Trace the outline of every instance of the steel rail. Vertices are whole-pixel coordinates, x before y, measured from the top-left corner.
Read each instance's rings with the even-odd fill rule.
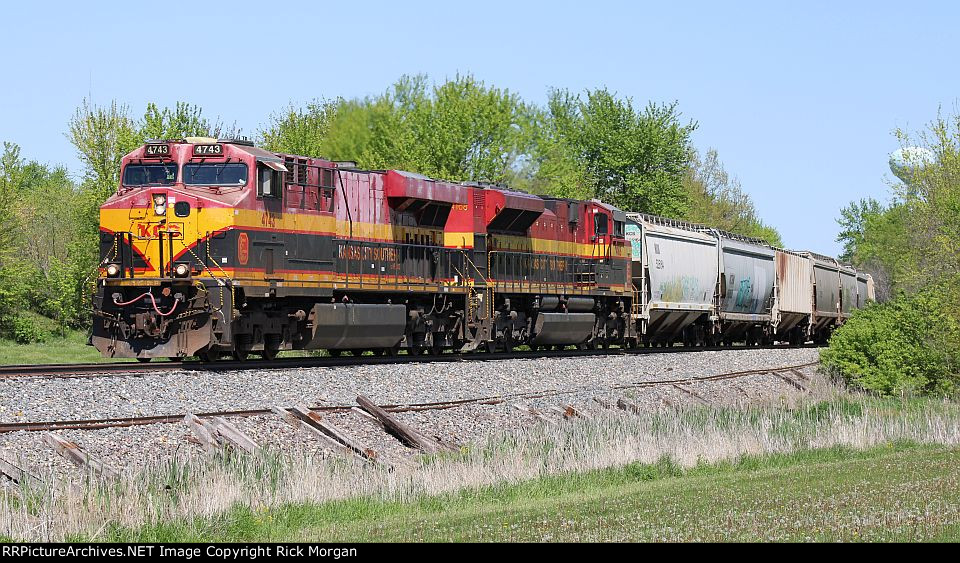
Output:
[[[452,400],[421,403],[387,404],[379,406],[390,412],[407,412],[449,409],[472,404],[497,404],[512,400],[541,398],[587,392],[655,387],[665,385],[686,385],[700,382],[719,381],[757,375],[804,369],[820,362],[809,362],[802,364],[723,373],[714,375],[664,380],[641,381],[604,387],[584,387],[568,389],[553,389]],[[122,417],[99,419],[0,423],[0,434],[21,431],[89,430],[181,422],[185,414],[178,414],[132,417]],[[269,409],[251,409],[195,413],[199,418],[263,416],[271,414],[273,410]],[[311,411],[326,413],[349,412],[357,405],[322,405],[310,407]]]

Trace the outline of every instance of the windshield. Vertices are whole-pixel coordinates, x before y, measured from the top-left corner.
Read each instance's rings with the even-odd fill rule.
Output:
[[[140,165],[130,164],[125,168],[123,178],[123,184],[127,186],[158,185],[173,185],[176,181],[178,168],[176,164],[150,164]]]
[[[184,183],[190,185],[246,185],[248,173],[247,164],[241,163],[205,163],[201,164],[184,164]]]

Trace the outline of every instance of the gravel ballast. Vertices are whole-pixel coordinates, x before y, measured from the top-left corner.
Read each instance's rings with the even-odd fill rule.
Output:
[[[698,395],[717,405],[777,400],[803,392],[775,375],[760,375],[683,386],[687,391],[668,385],[651,388],[611,391],[612,386],[644,381],[672,380],[817,362],[820,350],[806,349],[758,349],[658,354],[409,364],[223,372],[179,371],[143,375],[72,379],[24,378],[0,380],[0,422],[44,421],[176,414],[224,410],[267,409],[275,405],[352,405],[361,393],[379,404],[407,404],[557,390],[572,392],[536,399],[509,399],[496,405],[469,405],[446,410],[399,413],[395,416],[423,433],[453,444],[468,444],[490,434],[544,423],[544,418],[561,421],[557,407],[568,403],[585,412],[601,408],[594,398],[614,402],[623,396],[644,409],[703,404]],[[188,427],[175,423],[88,431],[59,431],[61,435],[113,467],[129,470],[175,457],[188,458],[203,455],[200,447],[191,441]],[[263,445],[304,455],[334,455],[316,439],[271,415],[232,419],[232,423]],[[45,446],[40,432],[19,432],[0,435],[0,456],[20,461],[37,472],[73,479],[80,473]],[[378,453],[383,462],[396,464],[417,453],[385,433],[374,421],[353,411],[324,417]],[[815,368],[803,370],[808,377],[815,377]],[[528,407],[541,414],[530,414]]]

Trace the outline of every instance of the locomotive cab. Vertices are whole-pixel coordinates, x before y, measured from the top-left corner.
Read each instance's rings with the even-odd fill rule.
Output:
[[[227,331],[233,304],[230,280],[235,258],[216,247],[233,225],[235,213],[249,198],[259,161],[252,145],[209,138],[189,138],[148,142],[122,159],[119,189],[101,207],[101,264],[94,310],[93,344],[106,356],[135,357],[180,357],[194,354],[208,346],[214,330]],[[272,160],[280,161],[274,154],[261,151]]]

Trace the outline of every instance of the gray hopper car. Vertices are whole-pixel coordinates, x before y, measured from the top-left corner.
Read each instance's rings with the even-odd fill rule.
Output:
[[[641,214],[628,214],[626,236],[632,245],[632,276],[634,295],[631,319],[638,344],[654,345],[681,342],[685,344],[713,344],[783,342],[798,344],[811,340],[822,342],[857,309],[874,299],[872,277],[832,258],[809,252],[798,252],[773,248],[758,240],[750,239],[703,226]]]

